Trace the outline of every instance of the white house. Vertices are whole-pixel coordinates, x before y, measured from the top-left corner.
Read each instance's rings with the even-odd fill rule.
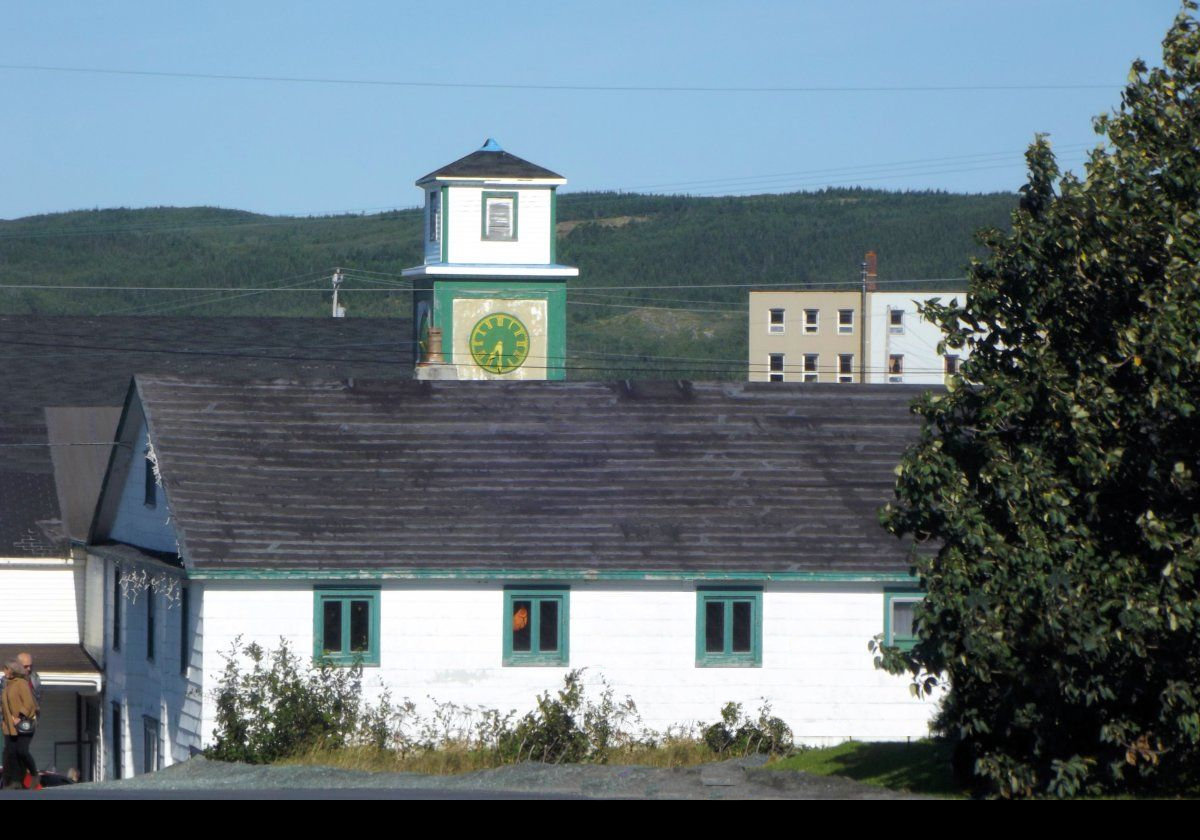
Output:
[[[213,737],[213,693],[226,653],[237,638],[270,647],[287,638],[296,650],[342,662],[364,661],[368,687],[388,686],[394,696],[524,710],[575,667],[633,697],[651,728],[715,720],[723,703],[769,701],[805,744],[924,737],[934,704],[911,697],[907,680],[876,671],[866,643],[881,634],[903,644],[916,598],[906,547],[879,529],[875,511],[889,495],[898,454],[915,433],[908,388],[741,384],[292,381],[241,383],[195,378],[137,376],[127,400],[88,552],[104,569],[115,604],[131,571],[141,583],[134,602],[118,606],[107,636],[111,711],[106,746],[123,760],[108,771],[138,772],[185,758]]]

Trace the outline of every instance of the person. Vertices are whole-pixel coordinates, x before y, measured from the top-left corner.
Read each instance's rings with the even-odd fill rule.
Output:
[[[3,754],[0,764],[3,772],[0,776],[0,789],[7,789],[20,786],[14,783],[16,772],[16,757],[15,753],[16,737],[8,735],[7,729],[2,726],[2,722],[7,720],[7,715],[3,710],[3,699],[4,691],[12,674],[11,663],[5,663],[0,674],[0,715],[3,719],[0,723],[0,729],[3,733]]]
[[[3,691],[0,695],[0,712],[3,716],[3,732],[7,746],[11,735],[13,739],[11,754],[12,770],[8,770],[10,761],[6,760],[5,767],[9,785],[20,787],[23,781],[35,789],[41,789],[37,767],[30,751],[33,731],[21,731],[21,725],[24,720],[36,722],[38,708],[23,665],[14,659],[6,664],[7,674]]]
[[[40,679],[34,669],[34,663],[32,655],[27,652],[22,652],[17,655],[17,660],[24,668],[36,703],[40,705],[42,697],[42,687]]]

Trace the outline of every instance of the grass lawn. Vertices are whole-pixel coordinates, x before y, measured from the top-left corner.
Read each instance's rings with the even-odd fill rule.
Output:
[[[847,742],[832,748],[805,750],[793,756],[770,764],[769,768],[779,770],[797,770],[820,775],[837,775],[898,790],[940,795],[963,795],[963,791],[955,784],[950,767],[952,747],[944,742],[919,741],[910,743]]]

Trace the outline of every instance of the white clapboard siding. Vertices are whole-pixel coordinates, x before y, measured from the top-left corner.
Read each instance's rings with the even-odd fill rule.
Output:
[[[0,567],[0,595],[4,600],[4,607],[0,611],[0,642],[51,644],[64,643],[76,644],[80,641],[80,607],[76,597],[76,574],[73,565]]]
[[[126,724],[124,769],[126,777],[144,772],[143,759],[144,719],[148,717],[159,721],[161,761],[163,767],[185,760],[200,747],[200,688],[197,681],[201,672],[198,653],[201,602],[199,585],[192,584],[192,601],[189,607],[189,667],[185,676],[181,664],[182,607],[178,598],[145,591],[123,596],[120,647],[113,649],[111,621],[105,631],[106,663],[106,683],[101,717],[105,750],[112,748],[111,709],[114,702],[121,703]],[[147,657],[147,603],[149,598],[156,598],[154,657]],[[106,613],[111,616],[112,607],[114,563],[106,561]],[[102,763],[107,777],[112,771],[111,755],[106,754]]]
[[[632,696],[647,726],[661,732],[673,726],[715,722],[724,703],[735,701],[756,712],[764,699],[794,728],[798,742],[815,745],[858,739],[893,740],[926,736],[935,703],[912,698],[908,680],[875,670],[867,642],[883,630],[883,591],[877,584],[770,585],[763,594],[763,663],[759,668],[699,668],[695,666],[696,592],[690,585],[612,584],[573,584],[570,593],[570,668],[587,668],[586,681],[607,680],[619,697]],[[364,684],[370,691],[386,684],[395,699],[409,697],[427,714],[433,710],[430,699],[523,712],[533,706],[536,694],[560,687],[567,668],[502,666],[503,588],[495,584],[384,584],[381,593],[381,667],[367,669]],[[210,697],[230,646],[238,638],[272,648],[284,637],[301,656],[311,656],[313,641],[313,590],[303,584],[234,584],[206,583],[203,648],[206,698]],[[212,704],[206,700],[202,730],[208,738],[214,725]]]
[[[550,188],[464,187],[449,187],[446,212],[447,216],[448,262],[453,263],[529,265],[547,264],[551,262],[551,192]],[[483,194],[485,192],[517,192],[516,229],[517,238],[513,241],[488,241],[483,239]]]
[[[113,523],[107,536],[113,540],[151,550],[172,553],[177,552],[177,541],[169,523],[170,515],[163,487],[159,487],[156,494],[156,505],[150,506],[145,503],[145,456],[148,440],[146,427],[143,422],[136,439],[138,443],[132,449],[130,467],[125,478]]]

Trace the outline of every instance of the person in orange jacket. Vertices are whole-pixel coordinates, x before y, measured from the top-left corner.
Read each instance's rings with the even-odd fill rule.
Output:
[[[30,752],[30,746],[33,736],[33,727],[39,711],[23,665],[14,660],[6,664],[4,687],[0,699],[0,713],[3,719],[1,728],[5,737],[5,767],[6,787],[21,787],[21,781],[27,774],[32,787],[40,788],[36,764]]]

